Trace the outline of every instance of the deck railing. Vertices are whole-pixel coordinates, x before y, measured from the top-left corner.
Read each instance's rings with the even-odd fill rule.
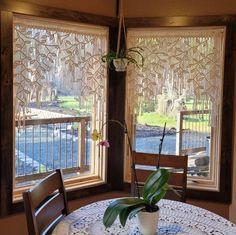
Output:
[[[15,145],[16,163],[15,167],[16,175],[16,180],[19,182],[25,180],[25,177],[35,179],[38,175],[42,176],[42,174],[52,171],[57,168],[60,168],[70,172],[78,171],[82,172],[88,169],[90,165],[90,152],[91,148],[89,139],[90,121],[90,117],[86,116],[87,117],[68,117],[44,119],[33,119],[25,120],[24,126],[18,126],[18,122],[16,120],[16,140]]]
[[[210,131],[209,122],[209,110],[195,110],[191,111],[181,111],[177,117],[177,122],[176,145],[176,154],[181,154],[191,153],[199,151],[206,150],[206,144],[207,138],[209,138]]]
[[[176,154],[186,154],[189,156],[188,167],[188,174],[193,175],[204,176],[208,176],[209,172],[210,150],[210,138],[211,132],[209,122],[210,124],[210,119],[209,110],[197,110],[193,111],[181,111],[177,118],[176,144]]]

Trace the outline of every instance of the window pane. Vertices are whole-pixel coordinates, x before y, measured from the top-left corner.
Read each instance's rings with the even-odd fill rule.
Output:
[[[95,128],[99,129],[99,125],[105,121],[106,113],[106,92],[107,70],[100,57],[107,52],[108,34],[107,28],[39,18],[16,15],[14,19],[14,65],[16,130],[15,137],[15,177],[16,187],[31,184],[37,179],[44,177],[46,173],[58,168],[63,168],[66,179],[81,176],[91,176],[101,178],[100,169],[103,163],[103,155],[98,162],[96,145],[90,141],[90,132]]]
[[[128,34],[128,47],[139,47],[143,49],[143,55],[145,59],[145,65],[140,68],[129,66],[127,84],[127,91],[130,95],[127,98],[127,117],[130,122],[130,127],[134,126],[134,144],[136,151],[144,152],[159,153],[160,149],[160,139],[163,134],[165,122],[166,124],[165,133],[165,137],[161,152],[167,154],[188,154],[189,158],[188,167],[188,174],[194,181],[203,180],[210,182],[207,187],[212,184],[215,190],[217,190],[218,184],[219,169],[221,121],[223,74],[225,27],[203,27],[201,28],[183,28],[173,29],[169,28],[157,29],[129,29]]]

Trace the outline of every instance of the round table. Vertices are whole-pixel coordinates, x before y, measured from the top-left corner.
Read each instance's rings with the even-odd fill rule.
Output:
[[[160,218],[158,223],[157,234],[162,235],[174,234],[179,235],[220,235],[236,235],[236,225],[218,215],[201,208],[184,203],[163,199],[158,204],[160,208]],[[136,218],[127,221],[126,226],[122,227],[118,218],[110,228],[106,229],[105,228],[102,222],[104,211],[112,200],[105,200],[90,204],[76,210],[63,219],[56,227],[51,235],[104,235],[108,234],[117,235],[141,235],[137,226]]]

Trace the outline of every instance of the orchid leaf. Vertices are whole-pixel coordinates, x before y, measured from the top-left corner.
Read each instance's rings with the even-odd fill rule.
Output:
[[[116,200],[109,205],[106,210],[103,217],[103,225],[104,223],[105,227],[109,227],[113,224],[117,217],[122,211],[131,206],[144,204],[144,202],[142,199],[138,198],[122,198]],[[124,220],[122,217],[122,224]],[[125,217],[125,215],[122,216]],[[128,217],[129,213],[127,216]],[[125,221],[126,223],[126,220]]]
[[[169,188],[167,183],[169,178],[169,174],[168,170],[164,169],[158,169],[149,176],[144,186],[143,193],[143,198],[129,197],[131,198],[121,198],[114,201],[108,206],[104,214],[103,218],[103,222],[106,227],[110,227],[114,222],[118,216],[122,226],[125,226],[128,218],[130,219],[134,217],[139,211],[143,210],[151,212],[158,209],[156,203],[165,196],[166,192]]]
[[[155,204],[163,198],[164,198],[165,195],[167,191],[164,189],[160,189],[162,190],[159,190],[155,193],[152,195],[151,199],[150,199],[152,204]]]
[[[148,200],[152,198],[152,195],[156,193],[156,192],[164,187],[168,181],[170,173],[169,173],[167,169],[158,169],[158,170],[154,172],[149,176],[144,185],[143,190],[143,198],[146,200]]]
[[[129,215],[129,219],[131,219],[139,212],[143,209],[145,209],[146,206],[144,205],[138,205],[140,206],[136,208],[132,208],[132,210],[130,214]]]
[[[130,206],[122,210],[119,215],[121,225],[124,227],[126,223],[128,216],[130,219],[130,214],[134,212],[135,211],[137,213],[143,209],[144,207],[145,209],[144,201],[143,203],[135,205]]]
[[[127,219],[129,215],[132,210],[132,209],[131,205],[130,207],[125,208],[120,212],[119,217],[121,225],[124,227],[126,223]]]

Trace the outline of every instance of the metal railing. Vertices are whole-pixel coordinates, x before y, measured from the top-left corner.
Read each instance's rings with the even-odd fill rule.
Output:
[[[194,111],[181,111],[177,117],[176,150],[177,154],[190,152],[192,153],[196,151],[201,151],[202,148],[206,149],[205,145],[206,145],[207,138],[209,137],[210,131],[208,123],[209,123],[209,110],[196,110]]]
[[[30,178],[34,179],[43,174],[52,171],[57,168],[64,169],[69,172],[82,171],[89,169],[91,156],[90,152],[91,148],[90,142],[88,137],[90,128],[90,117],[63,117],[61,118],[39,119],[33,119],[25,120],[24,126],[18,126],[18,122],[16,120],[16,134],[15,151],[16,160],[15,164],[16,178],[18,182],[24,181],[27,176],[28,181]]]
[[[207,176],[209,173],[210,149],[210,142],[211,128],[209,124],[210,122],[210,110],[195,110],[193,111],[181,111],[177,118],[176,143],[176,154],[186,154],[189,156],[188,169],[188,174],[193,175],[203,176]]]

